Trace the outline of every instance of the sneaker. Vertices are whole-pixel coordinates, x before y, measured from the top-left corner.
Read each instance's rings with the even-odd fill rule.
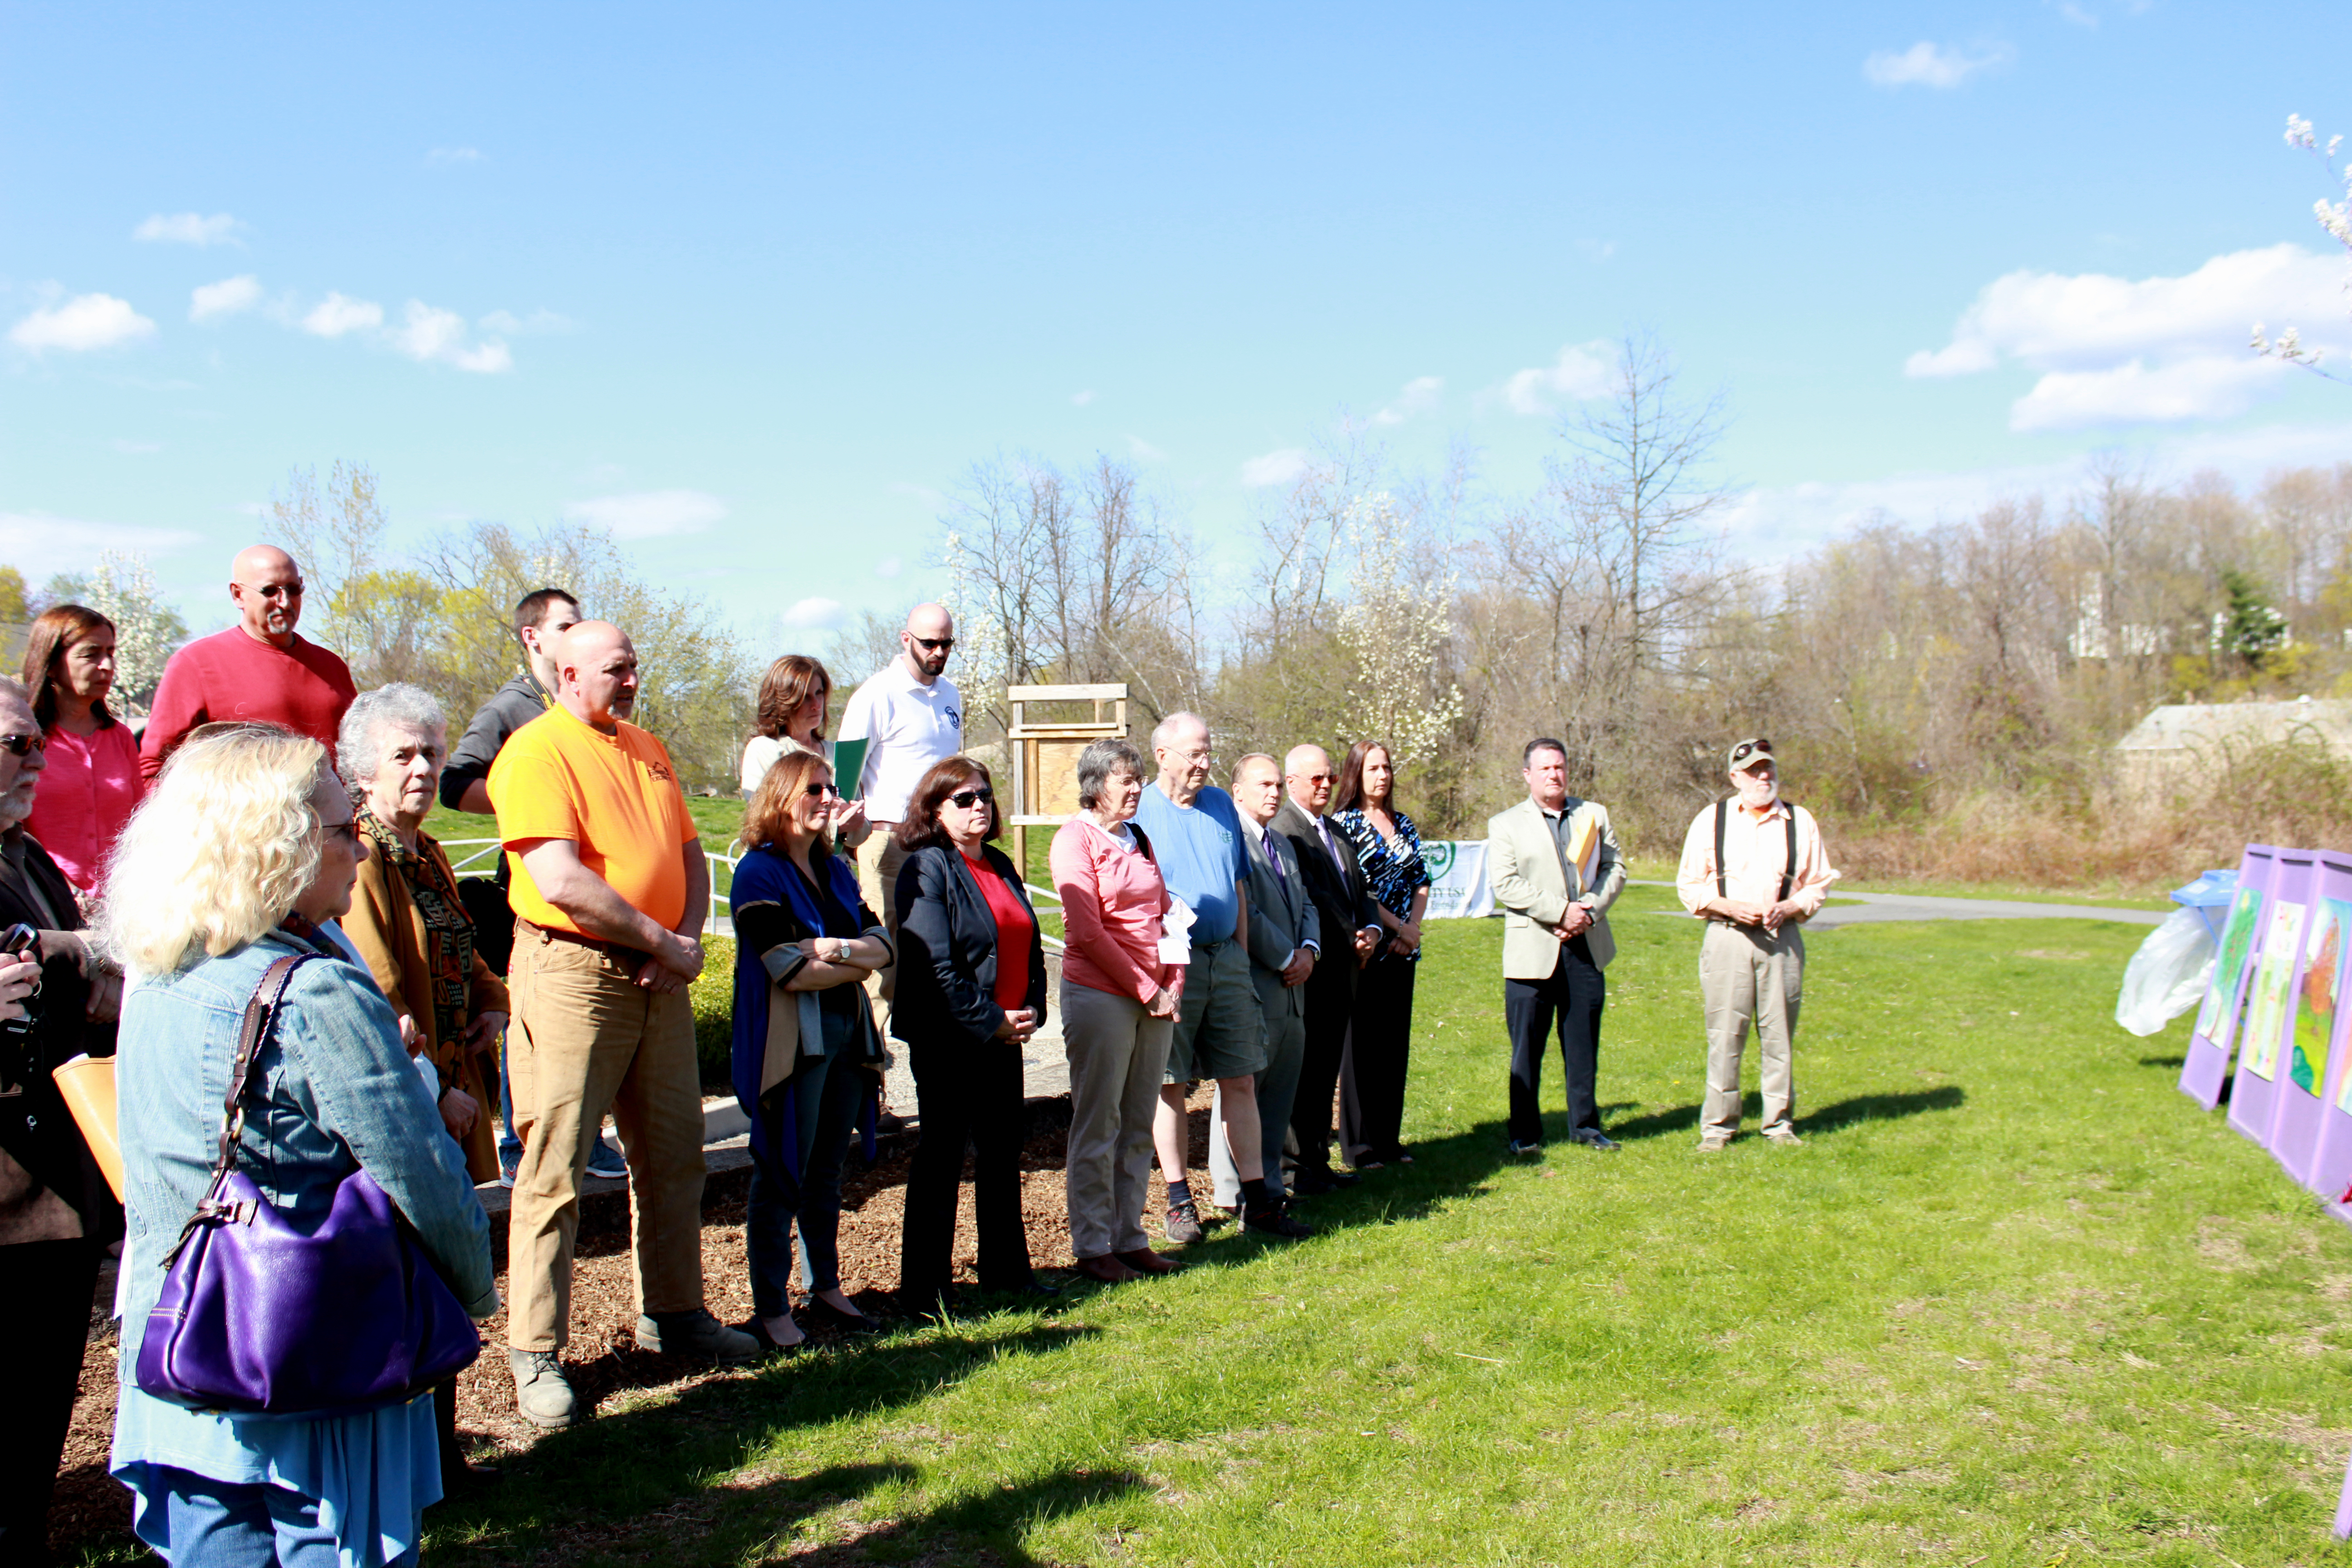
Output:
[[[516,1184],[518,1166],[502,1163],[497,1180],[499,1186],[506,1189],[512,1189]]]
[[[1303,1239],[1315,1235],[1314,1228],[1290,1217],[1280,1206],[1275,1206],[1246,1217],[1243,1225],[1246,1234],[1286,1240]]]
[[[669,1320],[666,1324],[648,1315],[640,1315],[634,1331],[637,1347],[655,1353],[727,1363],[749,1362],[758,1358],[762,1348],[751,1334],[722,1325],[706,1310],[698,1310],[690,1313],[666,1315]]]
[[[607,1140],[600,1138],[590,1157],[587,1167],[588,1175],[602,1179],[624,1179],[629,1174],[624,1155]]]
[[[1697,1151],[1704,1153],[1718,1152],[1727,1148],[1731,1141],[1726,1137],[1707,1136],[1701,1139],[1697,1145]]]
[[[1206,1237],[1196,1205],[1190,1200],[1182,1203],[1170,1205],[1163,1223],[1163,1233],[1167,1240],[1176,1245],[1189,1245],[1202,1242]]]
[[[1767,1141],[1780,1146],[1795,1147],[1802,1145],[1804,1141],[1790,1129],[1769,1130],[1763,1134]]]
[[[1508,1145],[1508,1152],[1513,1156],[1538,1156],[1543,1152],[1543,1145],[1537,1142],[1524,1142],[1513,1140]]]
[[[554,1352],[509,1349],[509,1363],[516,1387],[518,1413],[536,1426],[560,1429],[573,1425],[578,1418],[577,1400]]]

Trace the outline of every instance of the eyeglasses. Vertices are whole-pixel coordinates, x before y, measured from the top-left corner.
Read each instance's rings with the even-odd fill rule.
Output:
[[[1770,742],[1767,739],[1757,738],[1741,742],[1735,746],[1730,754],[1731,763],[1735,767],[1757,753],[1764,753],[1768,758],[1772,750]]]
[[[0,747],[20,759],[33,752],[46,750],[46,736],[40,733],[12,733],[0,736]]]
[[[804,786],[803,794],[808,798],[814,799],[833,798],[842,798],[839,790],[833,783],[816,783]]]
[[[359,840],[359,825],[356,817],[348,817],[340,821],[331,823],[322,821],[320,825],[323,834],[330,837],[338,835],[347,837],[355,848]]]
[[[270,584],[265,585],[241,584],[247,591],[267,599],[302,597],[305,592],[305,585],[299,582],[289,584]]]
[[[950,651],[955,645],[955,637],[951,637],[940,638],[927,638],[908,634],[915,643],[927,651]]]
[[[947,797],[949,802],[960,808],[969,809],[976,804],[992,805],[994,798],[992,787],[980,786],[958,792]]]

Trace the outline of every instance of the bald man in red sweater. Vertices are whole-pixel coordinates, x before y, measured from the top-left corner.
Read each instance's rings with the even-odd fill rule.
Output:
[[[305,590],[299,566],[288,553],[272,546],[256,545],[242,551],[233,562],[230,595],[239,612],[240,625],[187,644],[172,656],[162,677],[141,746],[140,771],[151,780],[187,732],[206,721],[268,721],[319,741],[333,756],[341,718],[357,693],[345,660],[295,634]]]

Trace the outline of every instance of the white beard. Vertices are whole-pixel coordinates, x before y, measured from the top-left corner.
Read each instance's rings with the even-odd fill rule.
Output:
[[[1777,781],[1768,784],[1744,782],[1738,785],[1739,797],[1742,805],[1751,809],[1768,808],[1778,801],[1780,792]]]

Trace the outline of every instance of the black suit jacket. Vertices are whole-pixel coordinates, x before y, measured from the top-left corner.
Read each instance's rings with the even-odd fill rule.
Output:
[[[996,923],[985,897],[952,846],[928,846],[914,852],[900,870],[895,889],[899,918],[896,988],[891,1015],[891,1034],[912,1044],[976,1047],[992,1041],[1006,1013],[992,1000],[998,968]],[[1024,1004],[1043,1018],[1046,1004],[1046,976],[1042,942],[1032,939]],[[983,846],[983,858],[1026,908],[1030,906],[1023,881],[1007,857],[992,846]]]
[[[110,1057],[115,1047],[116,1025],[86,1022],[89,986],[74,959],[60,956],[45,963],[36,1026],[29,1039],[30,1073],[21,1093],[0,1098],[0,1245],[51,1227],[42,1217],[45,1188],[79,1215],[83,1237],[102,1242],[121,1235],[121,1214],[49,1076],[49,1069],[79,1053]],[[26,835],[25,874],[0,858],[0,928],[20,922],[39,929],[81,930],[83,923],[71,887],[44,850]],[[27,879],[37,886],[55,920],[44,915],[25,889]]]
[[[1339,852],[1337,863],[1327,851],[1314,819],[1287,795],[1267,828],[1291,842],[1318,915],[1323,957],[1317,966],[1317,978],[1332,972],[1347,975],[1350,990],[1359,969],[1352,944],[1355,932],[1368,926],[1381,926],[1378,910],[1352,845],[1336,830],[1330,835]]]

